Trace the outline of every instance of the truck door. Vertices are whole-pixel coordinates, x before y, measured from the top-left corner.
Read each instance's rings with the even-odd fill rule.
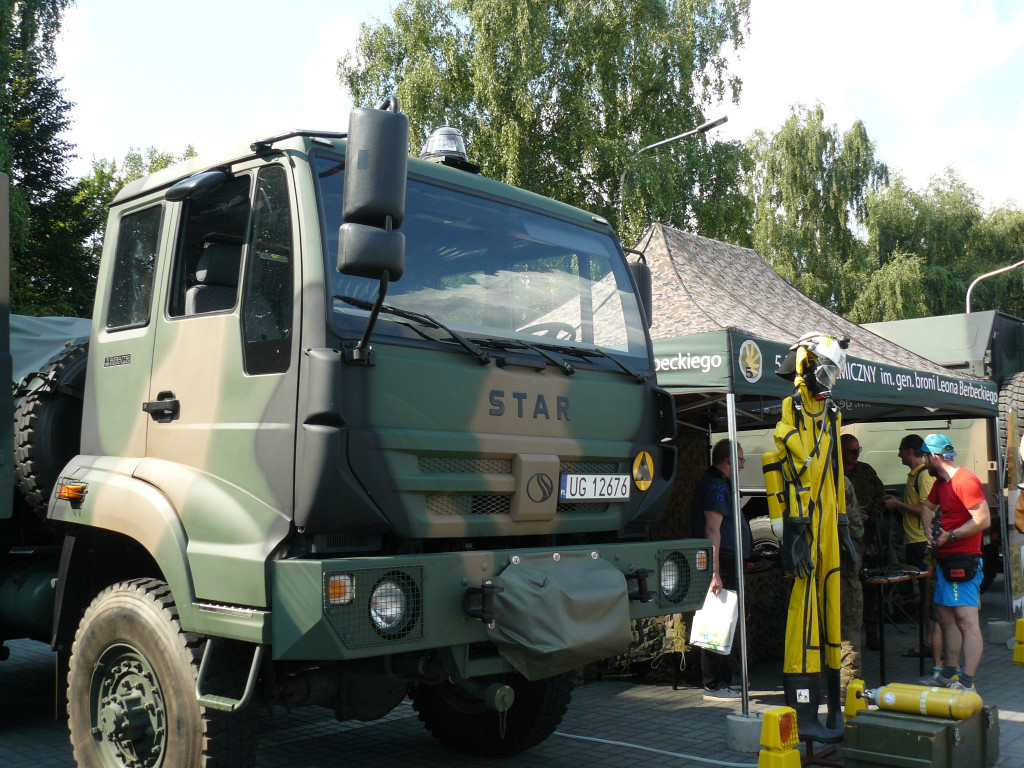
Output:
[[[244,505],[246,498],[275,517],[288,518],[291,513],[297,371],[293,338],[296,309],[295,211],[289,170],[277,162],[257,161],[233,169],[224,185],[184,202],[171,267],[165,281],[165,302],[157,320],[152,376],[146,409],[150,417],[145,455],[196,470],[180,473],[185,484],[204,487]],[[190,514],[179,507],[199,504],[208,520],[211,501],[209,496],[177,505],[188,527]],[[182,499],[190,491],[178,488]]]
[[[164,269],[158,257],[172,234],[172,219],[163,200],[152,199],[112,210],[108,223],[97,286],[82,427],[81,454],[100,456],[142,457],[145,452],[148,420],[139,404],[147,398],[151,369],[154,323],[153,298],[158,269]]]

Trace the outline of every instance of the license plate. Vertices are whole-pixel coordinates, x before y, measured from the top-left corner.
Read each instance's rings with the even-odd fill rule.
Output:
[[[628,500],[630,495],[630,476],[626,474],[561,474],[559,499],[569,501],[603,500],[616,501]]]

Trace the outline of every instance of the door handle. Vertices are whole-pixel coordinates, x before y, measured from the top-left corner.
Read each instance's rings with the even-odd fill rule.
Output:
[[[149,413],[153,420],[159,423],[168,423],[180,417],[180,402],[176,399],[173,391],[163,391],[157,394],[157,400],[144,402],[142,406],[143,412]]]

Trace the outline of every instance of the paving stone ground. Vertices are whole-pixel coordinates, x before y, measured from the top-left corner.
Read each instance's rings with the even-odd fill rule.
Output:
[[[740,711],[741,705],[703,702],[700,690],[687,686],[674,691],[670,685],[638,684],[622,679],[589,682],[575,690],[572,704],[557,733],[542,744],[514,758],[484,761],[493,768],[545,766],[563,768],[634,768],[639,762],[647,766],[686,766],[703,764],[683,756],[755,767],[758,754],[728,750],[726,716]],[[261,740],[256,762],[258,767],[323,768],[339,766],[477,768],[483,761],[454,753],[438,745],[421,725],[407,701],[384,719],[370,723],[337,723],[326,709],[304,709],[291,714],[260,715]],[[54,718],[54,658],[45,644],[15,640],[9,661],[0,662],[0,768],[71,768],[73,764],[65,722]],[[1005,645],[987,644],[977,686],[986,704],[998,704],[1000,715],[1000,768],[1024,767],[1024,667],[1013,666],[1012,653]],[[905,625],[887,627],[887,676],[891,681],[914,682],[918,675],[918,662],[899,655],[916,641],[916,629]],[[749,677],[749,710],[756,713],[783,703],[780,665],[768,665],[752,670]],[[1006,618],[1001,578],[983,598],[982,618]],[[878,682],[878,653],[865,651],[864,674],[870,688]],[[639,746],[674,754],[640,751]]]

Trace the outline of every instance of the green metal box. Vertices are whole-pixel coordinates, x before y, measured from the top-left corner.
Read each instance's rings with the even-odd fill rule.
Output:
[[[862,712],[846,723],[843,751],[845,768],[966,768],[987,768],[994,765],[999,756],[999,724],[997,707],[992,705],[961,721],[876,710]]]

